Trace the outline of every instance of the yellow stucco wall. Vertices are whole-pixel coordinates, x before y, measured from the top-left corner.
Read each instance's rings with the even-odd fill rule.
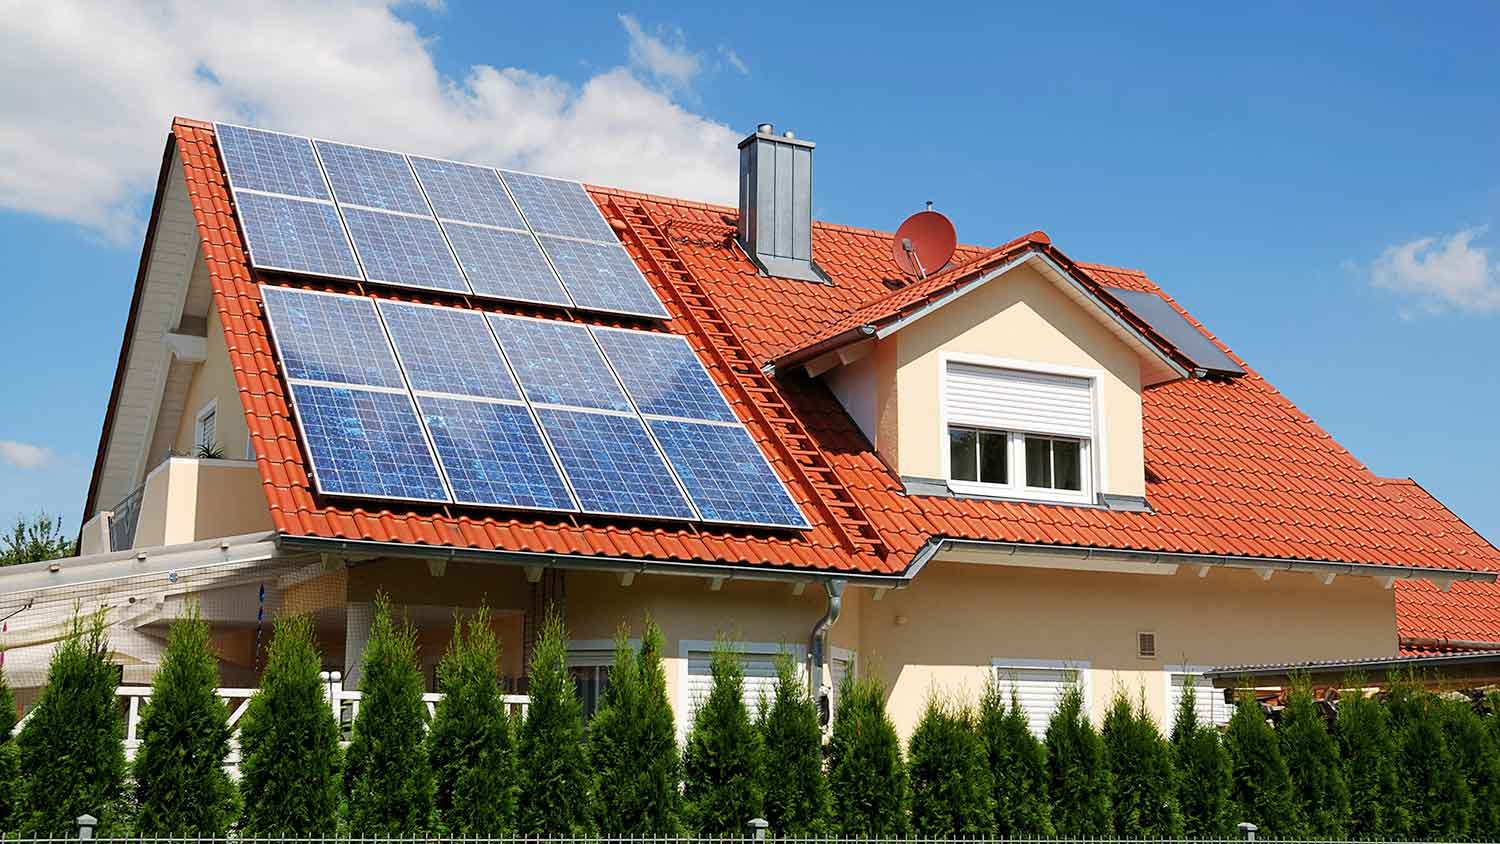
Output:
[[[211,401],[217,402],[215,421],[218,443],[225,457],[231,459],[245,458],[248,429],[232,367],[225,344],[222,326],[217,309],[210,309],[206,332],[206,358],[193,375],[173,447],[177,454],[191,456],[196,453],[196,423],[199,412]]]
[[[145,481],[134,546],[141,548],[184,543],[269,530],[273,527],[257,468],[253,462],[240,460],[201,460],[189,458],[170,458],[154,468]]]

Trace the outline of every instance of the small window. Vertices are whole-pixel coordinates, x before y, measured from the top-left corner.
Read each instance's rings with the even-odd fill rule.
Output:
[[[1074,491],[1082,491],[1082,445],[1078,440],[1028,436],[1025,443],[1026,459],[1026,485],[1035,488]]]
[[[569,673],[574,683],[578,698],[582,706],[582,713],[585,724],[591,720],[602,703],[608,683],[610,669],[609,665],[576,665],[568,667]]]
[[[950,461],[953,479],[981,483],[1008,484],[1008,434],[1004,432],[990,431],[955,426],[949,428],[950,444]]]
[[[216,402],[211,402],[199,412],[196,420],[194,446],[196,450],[194,456],[201,456],[205,454],[214,452],[217,448],[216,411]]]

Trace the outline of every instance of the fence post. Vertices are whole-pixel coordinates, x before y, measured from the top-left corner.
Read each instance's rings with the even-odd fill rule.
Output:
[[[93,815],[85,814],[76,818],[76,822],[78,827],[78,839],[81,841],[89,841],[93,840],[98,821]]]
[[[1241,822],[1237,827],[1241,834],[1243,842],[1252,842],[1256,840],[1256,833],[1258,828],[1255,824],[1247,822]]]
[[[758,817],[749,821],[748,825],[751,831],[751,840],[758,842],[762,842],[766,840],[769,822],[763,818]]]

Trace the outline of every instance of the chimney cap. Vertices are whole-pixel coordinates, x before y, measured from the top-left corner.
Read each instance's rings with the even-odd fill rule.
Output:
[[[756,130],[758,134],[774,135],[774,125],[769,122],[759,123]]]

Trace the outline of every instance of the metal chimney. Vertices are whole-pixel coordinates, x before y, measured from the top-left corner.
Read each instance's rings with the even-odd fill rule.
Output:
[[[813,142],[795,137],[789,132],[776,136],[772,124],[764,123],[739,144],[740,166],[738,241],[764,275],[829,284],[828,276],[812,261],[812,162]]]

